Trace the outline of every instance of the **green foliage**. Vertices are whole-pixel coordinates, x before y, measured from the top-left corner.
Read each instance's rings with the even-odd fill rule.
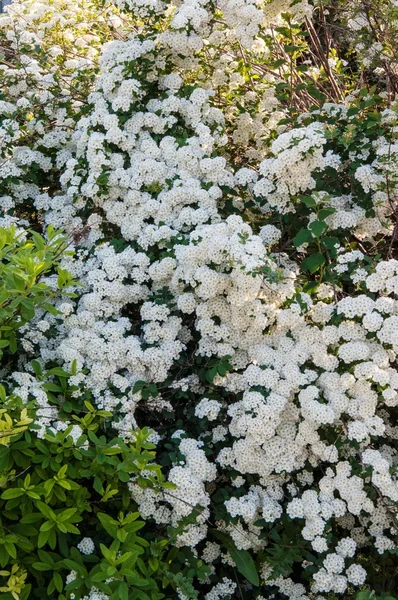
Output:
[[[12,353],[17,352],[17,330],[33,318],[37,309],[44,309],[54,315],[58,314],[52,303],[53,299],[60,294],[60,290],[70,286],[73,282],[72,278],[68,272],[58,267],[60,260],[67,250],[68,240],[50,226],[47,231],[48,242],[40,235],[33,231],[27,236],[25,232],[13,226],[7,228],[0,228],[0,359],[5,348]],[[42,278],[58,269],[58,289],[54,291]]]
[[[63,600],[73,593],[78,600],[95,588],[109,595],[112,600],[156,600],[166,598],[167,589],[185,589],[189,598],[194,578],[204,578],[209,568],[196,559],[187,565],[178,563],[169,547],[176,534],[169,539],[159,536],[142,520],[130,492],[129,483],[133,482],[143,488],[149,486],[159,492],[174,486],[165,481],[159,466],[155,462],[154,445],[148,441],[149,430],[132,431],[130,443],[114,436],[108,426],[110,414],[94,408],[90,402],[81,400],[71,410],[69,417],[81,428],[76,435],[76,425],[70,424],[63,430],[38,436],[34,422],[26,430],[12,437],[9,444],[0,448],[0,549],[0,569],[6,580],[15,566],[24,582],[21,594],[14,590],[19,598],[43,598]],[[88,536],[93,541],[95,549],[91,555],[82,554],[75,545]],[[10,396],[8,403],[17,414],[20,410],[21,400]],[[53,368],[59,381],[69,374]],[[77,574],[71,582],[66,579],[72,571]],[[3,599],[11,599],[11,590]],[[67,386],[66,396],[73,386]],[[47,374],[47,378],[54,377],[54,373]]]
[[[67,254],[68,239],[50,225],[47,230],[47,240],[35,231],[26,232],[13,226],[6,228],[0,228],[0,360],[5,354],[16,354],[18,347],[18,330],[34,317],[37,310],[45,310],[54,315],[59,314],[52,303],[62,291],[75,283],[67,271],[58,267],[62,257]],[[21,408],[20,414],[12,418],[4,407],[6,403],[6,389],[0,385],[0,401],[2,405],[0,412],[0,445],[7,445],[13,435],[23,432],[33,420],[28,416],[26,408]],[[58,272],[58,288],[54,289],[42,278]],[[68,297],[74,294],[63,291]]]
[[[223,377],[230,371],[234,369],[229,361],[231,357],[229,356],[225,356],[219,358],[213,359],[208,362],[208,369],[203,373],[203,377],[206,382],[212,383],[216,376]]]
[[[236,566],[238,572],[242,574],[246,580],[255,586],[259,586],[260,583],[257,568],[252,557],[248,551],[242,549],[238,549],[230,536],[219,531],[213,530],[215,537],[220,540],[223,545],[228,551]]]
[[[25,431],[27,427],[32,421],[27,415],[27,409],[22,409],[20,414],[18,418],[12,419],[5,408],[0,408],[0,445],[5,445],[9,444],[12,436]],[[2,399],[3,403],[5,399],[5,391],[2,385],[1,387],[2,396],[4,391],[4,400]]]
[[[355,600],[397,600],[397,597],[389,594],[385,594],[377,595],[376,594],[373,590],[362,590],[357,593],[355,597]]]
[[[147,531],[132,501],[128,483],[132,481],[143,487],[151,486],[160,491],[164,483],[160,468],[154,462],[154,445],[147,441],[149,432],[145,430],[132,431],[130,443],[115,435],[107,426],[108,413],[93,408],[90,402],[86,401],[70,415],[77,425],[70,424],[63,430],[38,436],[35,425],[12,437],[9,444],[0,447],[0,567],[4,573],[17,565],[19,572],[26,576],[29,594],[17,596],[21,598],[68,598],[71,591],[77,600],[94,587],[109,595],[112,600],[135,599],[159,600],[166,596],[158,590],[160,578],[164,579],[166,568],[160,560],[168,541]],[[88,555],[82,554],[75,546],[85,537],[91,538],[95,545],[95,553]],[[19,414],[21,401],[12,396],[9,402]],[[66,578],[72,570],[77,576],[67,583]],[[4,600],[12,597],[7,590]]]

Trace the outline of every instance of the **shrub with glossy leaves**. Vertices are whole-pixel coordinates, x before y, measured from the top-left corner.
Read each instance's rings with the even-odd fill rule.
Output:
[[[145,530],[145,524],[131,502],[128,482],[134,480],[138,485],[156,490],[165,485],[159,468],[154,462],[153,444],[147,441],[148,432],[136,431],[129,444],[114,436],[107,425],[108,413],[96,410],[88,400],[82,400],[67,412],[72,423],[56,433],[39,436],[33,423],[22,433],[15,431],[9,443],[0,448],[1,493],[0,498],[0,564],[3,581],[0,588],[4,598],[73,598],[93,597],[99,591],[115,600],[129,598],[159,600],[166,597],[161,584],[165,578],[165,588],[172,577],[163,561],[169,541]],[[67,385],[68,374],[63,372],[55,377],[61,388],[66,384],[64,392],[58,395],[64,406],[74,389]],[[18,397],[9,397],[5,403],[10,413],[19,413],[22,403]],[[54,380],[54,370],[42,377],[44,381]],[[53,391],[57,383],[47,383]]]

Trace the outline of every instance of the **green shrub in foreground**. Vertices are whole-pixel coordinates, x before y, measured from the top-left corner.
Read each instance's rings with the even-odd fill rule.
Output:
[[[69,434],[77,426],[72,425],[54,435],[47,434],[41,440],[32,428],[13,436],[9,445],[0,447],[0,484],[2,491],[0,498],[1,521],[0,530],[0,564],[6,584],[0,588],[5,593],[4,598],[67,598],[72,591],[76,598],[82,598],[92,587],[111,595],[112,599],[143,598],[159,599],[164,597],[153,577],[159,578],[159,559],[168,540],[152,538],[148,541],[139,533],[145,524],[132,509],[127,482],[135,475],[143,486],[162,480],[159,469],[151,463],[153,459],[152,444],[146,442],[147,432],[136,432],[133,442],[126,444],[119,438],[108,437],[101,432],[105,414],[96,410],[86,401],[81,413],[87,413],[77,420],[82,434],[76,440]],[[82,552],[76,547],[84,537],[86,542]],[[153,472],[153,477],[142,478],[141,471]],[[19,399],[10,399],[11,403],[19,410]],[[91,538],[87,548],[93,551],[86,554],[87,538]],[[129,596],[131,586],[136,587],[136,592]]]

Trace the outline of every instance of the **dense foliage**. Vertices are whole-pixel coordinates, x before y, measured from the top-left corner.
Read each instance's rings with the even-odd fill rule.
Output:
[[[398,419],[398,58],[397,54],[398,6],[395,0],[178,0],[76,0],[16,0],[0,20],[0,204],[3,247],[0,276],[2,405],[0,464],[1,479],[0,586],[7,597],[70,600],[198,599],[393,600],[397,587]]]

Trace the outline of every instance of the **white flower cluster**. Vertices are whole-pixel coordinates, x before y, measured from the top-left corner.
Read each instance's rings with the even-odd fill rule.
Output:
[[[304,128],[294,129],[278,136],[271,146],[271,151],[274,157],[265,159],[259,166],[259,171],[262,176],[254,186],[254,192],[256,196],[264,198],[267,207],[275,208],[282,213],[290,212],[295,210],[291,200],[300,193],[315,188],[314,171],[324,171],[328,166],[337,170],[340,166],[340,157],[330,151],[324,152],[326,140],[322,123],[315,122]]]
[[[205,600],[221,600],[224,598],[228,597],[235,592],[237,586],[236,582],[234,582],[226,577],[224,577],[221,582],[215,585],[210,592],[205,595]]]
[[[215,400],[211,400],[207,398],[203,398],[198,404],[195,408],[195,415],[200,418],[206,417],[210,421],[216,420],[221,408],[222,408],[222,404]]]
[[[95,547],[94,543],[92,539],[86,537],[81,540],[77,546],[77,547],[83,555],[84,554],[89,555],[94,553]]]

